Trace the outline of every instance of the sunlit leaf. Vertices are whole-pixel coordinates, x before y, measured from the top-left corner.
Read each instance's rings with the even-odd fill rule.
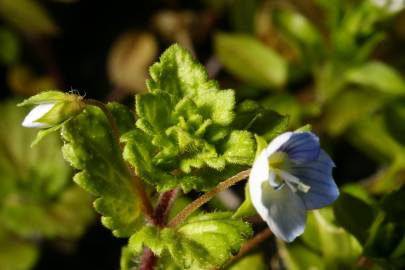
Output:
[[[94,204],[97,211],[103,215],[102,221],[105,226],[112,230],[116,236],[127,236],[133,233],[139,224],[140,204],[136,194],[126,165],[122,159],[120,149],[116,142],[106,117],[100,109],[90,106],[82,113],[65,124],[62,129],[62,137],[66,142],[63,148],[64,157],[70,162],[72,166],[80,171],[74,177],[74,181],[90,193],[98,197]],[[115,117],[122,133],[127,131],[133,127],[133,120],[131,112],[122,105],[113,104],[108,106]]]
[[[238,34],[226,34],[222,33],[215,36],[215,48],[217,55],[227,70],[237,77],[253,85],[269,88],[281,88],[285,83],[287,79],[287,63],[280,55],[269,47],[267,47],[251,36]]]
[[[267,269],[262,255],[260,254],[254,254],[246,256],[240,259],[229,267],[225,268],[228,270],[243,270],[250,269],[261,270],[265,270]]]
[[[297,47],[304,58],[304,60],[310,62],[315,62],[322,58],[324,52],[322,36],[318,30],[309,20],[299,13],[287,10],[277,10],[274,14],[274,20],[279,30],[281,31],[290,39],[293,46]]]
[[[238,219],[231,219],[232,213],[228,212],[215,212],[217,213],[203,214],[190,218],[182,225],[175,229],[166,228],[160,231],[151,227],[145,227],[136,233],[130,238],[129,249],[134,253],[138,253],[142,251],[144,245],[149,247],[156,255],[170,254],[175,263],[183,269],[211,269],[223,265],[231,255],[236,253],[246,238],[250,236],[252,232],[249,225]]]
[[[380,91],[386,93],[397,95],[405,95],[405,81],[397,71],[391,67],[381,62],[374,61],[370,61],[358,67],[348,70],[345,75],[346,80],[351,83],[355,83],[360,85],[369,87]]]

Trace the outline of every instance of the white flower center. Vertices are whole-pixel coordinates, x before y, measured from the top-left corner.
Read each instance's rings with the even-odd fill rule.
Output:
[[[300,179],[293,175],[288,172],[291,167],[291,162],[289,159],[287,154],[283,152],[274,152],[268,159],[269,166],[269,170],[277,176],[273,184],[274,190],[278,190],[284,187],[285,184],[294,192],[300,191],[306,193],[310,190],[310,186],[303,183]]]

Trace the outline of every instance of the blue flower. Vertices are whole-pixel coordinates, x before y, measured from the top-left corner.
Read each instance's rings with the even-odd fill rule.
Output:
[[[275,138],[260,154],[255,160],[249,178],[249,189],[252,202],[258,213],[267,223],[274,234],[285,241],[290,242],[303,233],[305,228],[307,210],[322,208],[334,202],[340,194],[333,178],[332,171],[334,164],[329,155],[320,148],[319,139],[316,135],[310,132],[286,132]]]

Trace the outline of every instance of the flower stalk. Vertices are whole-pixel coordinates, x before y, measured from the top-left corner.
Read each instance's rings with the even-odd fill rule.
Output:
[[[190,215],[196,210],[204,204],[210,200],[217,194],[225,190],[248,177],[250,173],[250,169],[242,171],[217,185],[214,189],[204,194],[195,200],[186,207],[179,213],[169,222],[168,226],[173,228],[179,225]]]

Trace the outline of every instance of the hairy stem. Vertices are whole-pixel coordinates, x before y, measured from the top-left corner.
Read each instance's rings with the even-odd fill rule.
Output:
[[[154,213],[154,219],[157,224],[156,225],[162,228],[165,227],[167,214],[168,214],[171,207],[179,192],[179,189],[174,189],[164,192],[160,197],[158,203],[155,208]],[[142,255],[140,269],[143,270],[153,270],[155,266],[158,261],[158,257],[148,248],[145,248]]]
[[[154,216],[155,220],[158,224],[157,225],[161,227],[165,227],[166,223],[166,219],[170,209],[179,192],[178,188],[171,190],[165,192],[161,195],[158,203],[155,208],[154,212]]]
[[[153,270],[155,265],[156,265],[158,259],[155,255],[149,248],[145,248],[143,254],[141,258],[140,270]]]
[[[204,204],[210,200],[218,193],[222,191],[247,178],[250,173],[250,169],[238,173],[225,181],[224,181],[219,184],[212,190],[204,194],[195,200],[186,207],[171,220],[168,225],[170,227],[175,227],[182,223],[187,217]]]
[[[134,186],[135,191],[139,197],[142,203],[142,210],[145,216],[151,224],[158,225],[154,218],[153,208],[149,198],[146,192],[141,180],[135,173],[133,169],[130,164],[124,161],[126,164]],[[101,109],[107,118],[112,130],[113,135],[115,140],[117,144],[120,148],[122,153],[124,147],[120,141],[120,132],[117,124],[113,116],[104,103],[96,100],[88,99],[84,102],[89,105],[95,106]]]

